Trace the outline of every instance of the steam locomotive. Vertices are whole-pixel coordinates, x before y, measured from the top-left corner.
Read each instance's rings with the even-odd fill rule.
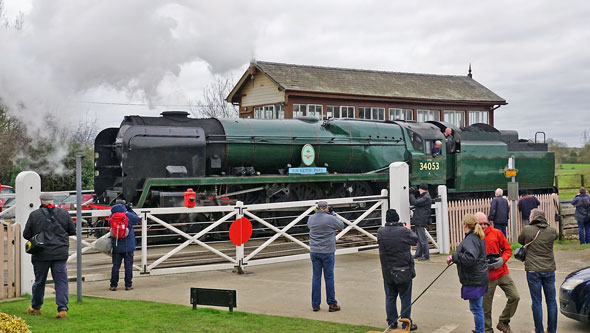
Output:
[[[388,167],[391,162],[404,161],[410,166],[410,184],[428,183],[433,187],[440,184],[447,185],[451,196],[487,194],[498,188],[506,188],[506,178],[502,172],[510,156],[514,156],[518,174],[516,178],[521,189],[544,191],[552,190],[554,173],[554,154],[548,151],[548,144],[520,140],[516,131],[500,130],[483,123],[460,128],[442,121],[417,122],[303,118],[280,120],[242,119],[191,119],[186,112],[168,111],[157,117],[126,116],[119,128],[108,128],[100,132],[95,141],[95,191],[98,202],[110,205],[121,199],[140,207],[182,206],[182,195],[188,187],[197,192],[197,205],[227,204],[239,200],[249,204],[378,194],[388,183]],[[453,130],[454,150],[433,154],[434,142],[445,140],[444,132],[447,127]]]

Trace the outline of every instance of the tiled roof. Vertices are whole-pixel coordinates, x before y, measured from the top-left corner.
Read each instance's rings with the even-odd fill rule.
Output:
[[[338,68],[298,65],[258,61],[253,64],[260,70],[265,73],[280,86],[286,90],[343,94],[349,94],[381,97],[404,98],[426,100],[492,102],[496,104],[506,104],[505,100],[468,76],[421,74]]]

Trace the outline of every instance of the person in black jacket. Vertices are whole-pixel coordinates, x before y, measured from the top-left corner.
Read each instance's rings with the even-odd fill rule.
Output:
[[[45,237],[45,247],[38,253],[32,255],[32,261],[35,277],[35,281],[32,287],[32,295],[31,304],[26,311],[32,315],[40,315],[44,297],[45,287],[48,272],[50,267],[55,286],[57,310],[57,318],[66,318],[68,309],[68,279],[66,263],[69,253],[69,236],[74,235],[76,231],[75,226],[69,214],[66,210],[53,205],[53,195],[48,193],[44,193],[40,195],[41,207],[30,214],[25,226],[23,233],[23,238],[29,240],[42,231]]]
[[[462,286],[461,291],[461,297],[466,300],[469,300],[470,309],[474,317],[476,333],[484,333],[484,328],[483,295],[487,293],[488,289],[489,278],[486,251],[486,246],[484,240],[485,234],[474,215],[470,214],[464,216],[463,221],[463,225],[466,236],[464,240],[460,243],[455,253],[447,257],[447,264],[456,263],[460,282]]]
[[[495,192],[495,196],[491,202],[490,211],[488,218],[489,221],[493,222],[493,227],[499,230],[501,230],[505,237],[507,237],[506,230],[509,218],[509,214],[510,210],[508,202],[503,196],[503,190],[499,188]]]
[[[418,237],[415,233],[411,231],[409,223],[400,223],[398,213],[393,209],[389,209],[386,213],[386,224],[378,229],[377,234],[380,258],[386,298],[386,306],[387,322],[390,328],[397,328],[397,321],[398,315],[396,304],[398,293],[400,298],[402,307],[400,317],[411,319],[411,308],[412,280],[415,276],[414,263],[411,253],[411,246],[416,245]],[[409,329],[413,331],[417,329],[417,325],[412,322]],[[403,328],[408,324],[404,323]]]
[[[420,261],[425,260],[429,260],[429,248],[428,239],[426,233],[426,229],[431,217],[431,207],[432,201],[429,193],[427,184],[421,184],[419,187],[419,195],[417,199],[413,193],[410,193],[410,204],[414,206],[413,223],[415,226],[416,233],[418,237],[418,243],[415,254],[415,259]]]

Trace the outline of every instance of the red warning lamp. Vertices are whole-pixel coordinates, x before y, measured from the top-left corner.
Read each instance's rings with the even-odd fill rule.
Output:
[[[196,193],[191,189],[193,188],[189,188],[184,194],[184,203],[185,207],[190,208],[192,208],[196,206]]]

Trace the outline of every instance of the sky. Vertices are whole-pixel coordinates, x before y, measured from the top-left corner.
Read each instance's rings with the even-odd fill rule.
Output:
[[[517,130],[522,138],[533,138],[536,131],[543,131],[549,137],[574,146],[582,146],[585,131],[590,136],[590,1],[476,1],[274,1],[106,0],[102,1],[88,0],[4,0],[5,19],[12,20],[21,12],[25,15],[23,30],[0,29],[0,98],[13,114],[26,121],[31,131],[44,131],[42,115],[49,112],[73,126],[86,119],[96,119],[99,128],[117,127],[125,115],[134,114],[155,116],[164,110],[187,110],[201,98],[203,89],[218,76],[229,76],[238,79],[253,59],[294,64],[450,75],[466,75],[470,63],[473,70],[473,78],[506,100],[508,104],[495,111],[495,127]]]

